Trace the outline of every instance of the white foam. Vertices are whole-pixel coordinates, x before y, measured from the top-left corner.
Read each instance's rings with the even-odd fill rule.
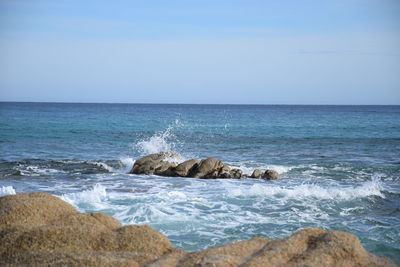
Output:
[[[175,151],[176,145],[177,144],[176,137],[172,132],[176,127],[179,127],[183,124],[179,120],[175,120],[175,122],[171,124],[167,127],[165,131],[156,133],[148,139],[142,140],[133,146],[139,151],[142,156],[167,151]]]
[[[270,170],[274,170],[278,172],[278,174],[282,174],[288,172],[297,167],[292,166],[276,165],[265,165],[255,164],[252,162],[241,162],[237,163],[227,164],[234,168],[238,168],[242,170],[244,174],[251,175],[254,170],[257,169],[265,170],[269,169]],[[248,165],[254,165],[254,167],[248,167]]]
[[[109,171],[110,172],[116,172],[116,169],[110,166],[105,163],[101,162],[87,162],[91,164],[97,165]]]
[[[356,186],[349,186],[345,187],[341,186],[325,186],[323,187],[319,185],[311,183],[307,183],[293,186],[288,186],[255,184],[246,189],[240,189],[236,188],[229,192],[235,196],[245,196],[278,197],[285,199],[297,199],[295,200],[312,198],[321,199],[330,199],[338,201],[343,200],[348,200],[372,196],[378,196],[384,198],[382,191],[382,187],[380,179],[378,177],[374,176],[371,181],[364,182],[362,185]]]
[[[15,189],[11,186],[4,186],[0,187],[0,196],[13,195],[17,194],[16,193]]]
[[[63,194],[60,198],[69,203],[75,206],[78,206],[84,204],[92,206],[96,208],[100,209],[105,207],[103,201],[107,196],[106,188],[103,186],[99,184],[94,184],[96,185],[92,188],[94,189],[87,190],[80,192],[75,193]]]
[[[22,175],[27,176],[36,176],[53,174],[60,173],[67,173],[64,171],[55,169],[47,168],[40,167],[35,165],[30,165],[26,166],[18,165],[20,166],[16,167],[16,170],[20,171]]]

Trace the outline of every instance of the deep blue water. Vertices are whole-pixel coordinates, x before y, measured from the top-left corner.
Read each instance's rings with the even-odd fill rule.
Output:
[[[228,241],[247,239],[256,236],[271,238],[285,237],[304,227],[317,227],[347,231],[357,235],[368,251],[390,257],[400,264],[400,106],[335,106],[249,105],[197,105],[10,103],[2,102],[0,108],[0,194],[43,191],[62,197],[82,211],[101,211],[112,215],[125,224],[148,224],[166,234],[177,247],[189,250],[201,249]],[[214,156],[229,164],[250,172],[255,168],[273,168],[281,174],[278,181],[260,181],[251,179],[235,180],[224,179],[204,180],[185,178],[174,178],[127,174],[137,157],[164,150],[178,151],[185,159]]]

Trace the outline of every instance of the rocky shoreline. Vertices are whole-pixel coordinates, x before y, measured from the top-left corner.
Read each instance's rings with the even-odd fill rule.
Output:
[[[178,164],[178,163],[172,159],[181,158],[181,156],[174,152],[159,152],[161,153],[151,154],[137,160],[129,173],[134,174],[153,174],[161,176],[178,177],[186,177],[208,179],[218,179],[228,178],[232,179],[251,178],[269,180],[274,180],[278,178],[278,173],[273,170],[267,170],[263,171],[259,169],[255,169],[250,176],[244,174],[242,170],[237,168],[232,168],[228,165],[217,159],[212,157],[200,160],[201,159],[193,159],[187,160]]]
[[[123,226],[111,216],[101,213],[78,213],[74,207],[58,198],[45,193],[31,193],[0,197],[0,265],[9,266],[31,265],[40,266],[53,266],[57,265],[76,266],[235,266],[397,266],[392,261],[386,258],[368,253],[361,245],[357,237],[348,233],[337,231],[327,231],[316,228],[303,229],[286,238],[277,240],[270,240],[263,238],[253,238],[249,240],[229,243],[207,249],[194,252],[189,252],[174,248],[166,236],[156,230],[144,225],[135,225]]]

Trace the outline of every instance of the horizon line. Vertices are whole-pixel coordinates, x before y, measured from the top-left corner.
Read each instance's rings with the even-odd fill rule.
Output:
[[[399,106],[400,104],[287,104],[289,103],[281,104],[283,103],[278,104],[274,104],[246,103],[172,103],[140,102],[84,102],[62,101],[8,101],[0,100],[0,103],[20,103],[53,104],[108,104],[137,105],[217,105],[225,105],[248,106]]]

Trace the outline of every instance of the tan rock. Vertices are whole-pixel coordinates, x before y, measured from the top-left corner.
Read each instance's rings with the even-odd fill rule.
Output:
[[[149,155],[137,160],[136,161],[130,172],[130,173],[135,174],[148,174],[161,173],[165,171],[169,168],[175,164],[171,162],[168,161],[172,158],[179,158],[180,156],[179,154],[172,152],[159,152],[161,153],[151,154]]]
[[[39,266],[145,266],[157,267],[180,266],[266,266],[338,266],[342,267],[353,266],[396,266],[391,260],[368,253],[361,245],[357,237],[348,233],[337,231],[327,231],[316,228],[304,229],[287,238],[270,241],[264,238],[255,238],[245,241],[227,243],[223,245],[195,252],[186,252],[172,247],[169,240],[163,234],[147,226],[132,225],[128,226],[121,226],[119,222],[110,216],[102,213],[78,213],[72,206],[57,198],[43,193],[31,193],[4,197],[0,198],[0,265],[13,266],[30,265]]]
[[[179,164],[173,171],[176,176],[185,177],[187,177],[192,169],[197,167],[198,163],[199,165],[200,160],[195,159],[191,159]]]
[[[44,225],[52,221],[62,218],[67,215],[77,213],[74,207],[58,198],[45,193],[33,193],[29,194],[22,194],[6,196],[0,198],[0,230],[4,227],[17,226],[34,227]]]
[[[246,258],[250,257],[255,253],[261,249],[268,241],[267,239],[263,238],[254,238],[247,241],[235,242],[229,243],[219,246],[200,251],[187,254],[180,260],[176,266],[188,267],[191,266],[213,266],[218,267],[233,266],[237,266],[243,262]]]
[[[206,159],[200,161],[200,162],[197,167],[192,171],[194,172],[190,174],[190,177],[201,178],[217,178],[215,177],[215,173],[219,174],[219,170],[223,167],[223,163],[219,160],[215,158],[211,157]]]
[[[261,170],[259,169],[255,169],[252,174],[251,177],[251,178],[255,178],[257,179],[261,178],[263,174]]]
[[[99,213],[79,213],[71,206],[58,198],[45,194],[22,194],[0,198],[0,214],[3,214],[0,226],[0,258],[4,264],[42,264],[93,265],[116,265],[136,266],[155,260],[161,256],[174,250],[166,237],[159,232],[147,226],[126,226],[122,227],[118,221],[108,215]],[[31,208],[43,217],[42,219],[25,211],[26,206]]]

